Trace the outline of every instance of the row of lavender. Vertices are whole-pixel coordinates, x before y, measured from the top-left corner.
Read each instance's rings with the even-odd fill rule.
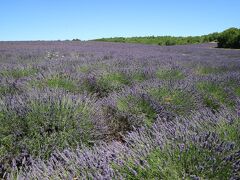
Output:
[[[240,91],[240,51],[215,49],[215,44],[208,44],[185,46],[164,47],[145,45],[91,42],[1,42],[0,47],[0,121],[2,125],[0,129],[0,175],[5,178],[44,178],[48,179],[55,178],[66,179],[71,178],[110,179],[127,178],[131,179],[152,178],[169,178],[173,179],[184,178],[237,178],[239,174],[239,155],[240,139],[238,114]]]

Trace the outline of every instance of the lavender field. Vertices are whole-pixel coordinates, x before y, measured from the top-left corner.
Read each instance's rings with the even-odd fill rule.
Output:
[[[175,46],[165,46],[102,42],[42,42],[0,42],[0,178],[9,179],[197,179],[240,179],[240,50],[215,48],[215,43]]]

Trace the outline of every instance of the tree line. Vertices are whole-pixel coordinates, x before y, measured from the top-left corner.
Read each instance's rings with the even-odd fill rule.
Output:
[[[93,40],[96,41],[115,42],[128,43],[132,43],[153,44],[157,44],[163,46],[182,45],[191,44],[195,44],[213,42],[217,42],[219,48],[240,48],[240,29],[236,28],[230,28],[220,33],[217,32],[206,35],[198,36],[179,37],[169,36],[156,36],[136,37],[124,37],[104,38]]]

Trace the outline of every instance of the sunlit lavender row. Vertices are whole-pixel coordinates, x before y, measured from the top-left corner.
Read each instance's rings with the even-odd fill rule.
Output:
[[[9,179],[236,179],[240,178],[240,51],[215,48],[216,43],[178,46],[162,46],[98,42],[0,42],[0,178]]]

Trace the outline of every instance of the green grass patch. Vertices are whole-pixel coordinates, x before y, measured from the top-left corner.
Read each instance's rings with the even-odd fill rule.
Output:
[[[1,71],[0,74],[5,77],[7,77],[20,78],[30,76],[36,74],[38,72],[37,69],[29,68],[27,69],[21,69],[5,70]]]
[[[234,90],[235,95],[240,97],[240,89],[239,82],[236,80],[232,79],[226,83],[226,86],[232,88],[233,92]]]
[[[27,105],[28,112],[23,113],[7,110],[0,112],[0,121],[1,125],[0,130],[0,141],[1,147],[0,152],[0,156],[3,157],[7,155],[16,156],[20,153],[23,148],[33,155],[46,158],[56,149],[62,150],[69,147],[76,147],[78,143],[88,145],[91,139],[90,133],[93,129],[93,125],[90,120],[89,111],[90,108],[81,102],[77,103],[69,99],[62,98],[58,100],[46,100],[42,101],[36,100],[31,100]]]
[[[224,69],[213,67],[199,67],[198,66],[197,71],[196,73],[200,75],[204,75],[216,73],[221,73],[225,72]]]
[[[90,71],[90,67],[85,65],[78,67],[78,70],[83,73],[88,73]]]
[[[175,80],[184,79],[185,76],[184,75],[180,70],[174,69],[170,69],[172,70],[158,70],[156,73],[157,78],[164,80]]]
[[[239,132],[240,126],[240,120],[239,118],[232,122],[221,121],[218,125],[216,129],[216,131],[219,135],[220,134],[221,139],[225,141],[234,142],[237,147],[240,147],[240,130]]]
[[[84,79],[79,88],[79,91],[82,92],[86,91],[87,92],[92,94],[94,93],[98,93],[97,86],[95,81],[93,82],[92,82],[88,79]]]
[[[113,169],[118,170],[120,173],[125,175],[127,179],[137,180],[138,179],[184,179],[190,179],[194,177],[199,177],[202,179],[227,179],[231,177],[232,169],[231,165],[227,163],[223,163],[223,158],[225,154],[220,152],[220,154],[206,148],[200,147],[194,144],[190,144],[182,150],[177,147],[173,148],[169,147],[166,147],[162,150],[158,148],[150,152],[148,156],[139,160],[139,163],[136,163],[136,160],[130,159],[122,166],[114,164],[112,165]]]
[[[76,81],[70,78],[70,77],[58,75],[54,75],[54,76],[47,78],[41,81],[34,81],[29,82],[29,85],[32,87],[36,87],[42,89],[46,87],[46,86],[52,88],[58,89],[62,89],[66,90],[70,92],[79,92],[80,90],[80,89],[77,85]]]
[[[137,72],[132,75],[132,79],[137,82],[142,82],[146,80],[147,78],[145,74],[141,72]]]
[[[106,70],[110,68],[111,66],[111,65],[103,63],[97,63],[93,64],[93,67],[97,69],[104,70]]]
[[[7,91],[8,89],[8,87],[6,86],[0,86],[0,93],[3,93]]]
[[[236,87],[234,91],[235,91],[236,95],[240,97],[240,87]]]
[[[12,94],[11,95],[22,92],[23,91],[19,88],[15,86],[11,85],[7,84],[9,85],[1,85],[0,88],[0,96],[3,95],[4,96],[8,94]]]
[[[212,67],[208,66],[210,67],[197,67],[196,73],[200,75],[206,75],[211,74],[224,73],[230,70],[232,70],[228,68],[230,67]]]
[[[117,109],[123,112],[126,112],[135,115],[143,115],[144,117],[144,124],[148,126],[149,127],[151,127],[154,122],[157,115],[157,114],[153,108],[151,107],[150,103],[145,100],[144,99],[129,95],[129,96],[121,98],[117,100]]]
[[[189,113],[190,113],[190,111],[195,109],[196,107],[195,101],[193,96],[189,94],[189,93],[179,89],[171,90],[173,89],[166,88],[162,87],[164,88],[154,88],[149,90],[150,95],[152,96],[159,102],[164,106],[166,107],[166,109],[179,115],[185,115]]]
[[[235,104],[236,103],[230,100],[229,101],[228,95],[225,91],[223,87],[223,86],[214,83],[208,82],[201,82],[197,84],[197,86],[198,90],[202,92],[204,97],[204,104],[208,107],[214,110],[219,110],[220,106],[220,104],[224,104],[229,107],[233,108]]]
[[[235,65],[229,64],[231,65],[225,66],[215,66],[217,67],[209,66],[197,66],[196,69],[196,74],[201,75],[216,74],[227,73],[225,72],[239,71],[239,67],[238,67]]]
[[[7,86],[0,86],[0,95],[4,95],[11,92],[10,88]]]
[[[103,93],[107,93],[116,90],[118,90],[125,85],[129,85],[130,83],[129,79],[122,73],[111,73],[104,75],[99,79],[98,79],[97,83],[100,88],[102,92]]]
[[[51,78],[46,81],[46,83],[49,87],[56,88],[62,88],[69,91],[73,92],[77,90],[77,86],[73,80],[63,77],[59,76],[54,76],[56,77]]]

